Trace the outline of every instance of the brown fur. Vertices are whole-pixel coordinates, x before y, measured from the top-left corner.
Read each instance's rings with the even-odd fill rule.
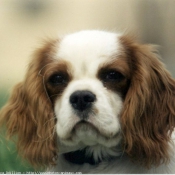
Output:
[[[1,110],[0,117],[0,122],[1,126],[5,121],[7,128],[7,134],[9,138],[16,134],[18,135],[18,140],[17,144],[18,150],[24,158],[26,158],[32,165],[36,166],[47,166],[55,163],[54,159],[56,158],[57,152],[57,139],[55,131],[55,116],[54,116],[52,104],[46,93],[43,82],[43,77],[41,72],[50,61],[51,60],[50,55],[52,55],[54,51],[54,45],[55,41],[47,44],[44,48],[38,50],[35,54],[34,58],[29,66],[25,79],[15,87],[9,100],[5,107]]]
[[[172,78],[167,70],[165,69],[163,64],[158,60],[158,56],[155,52],[154,48],[148,45],[143,45],[135,43],[133,40],[125,36],[120,38],[123,48],[123,54],[127,55],[128,60],[132,73],[131,81],[130,86],[125,99],[124,104],[123,111],[121,117],[121,123],[124,139],[125,152],[126,152],[135,160],[142,162],[144,165],[149,166],[152,164],[158,165],[163,162],[167,162],[169,159],[169,153],[168,153],[170,137],[175,125],[175,82]]]

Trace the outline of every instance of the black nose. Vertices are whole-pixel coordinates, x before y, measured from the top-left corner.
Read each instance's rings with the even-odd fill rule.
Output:
[[[89,108],[91,108],[92,104],[96,99],[96,97],[92,92],[88,91],[75,91],[70,97],[70,102],[73,108],[81,112]]]

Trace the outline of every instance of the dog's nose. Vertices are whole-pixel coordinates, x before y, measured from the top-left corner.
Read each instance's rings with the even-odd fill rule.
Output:
[[[70,97],[70,103],[74,109],[75,109],[81,112],[89,108],[91,108],[92,104],[96,99],[96,97],[92,92],[83,90],[84,91],[75,91]]]

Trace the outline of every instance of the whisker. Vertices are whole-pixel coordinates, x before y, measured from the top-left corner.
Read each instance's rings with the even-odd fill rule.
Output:
[[[38,73],[38,76],[43,76],[41,73],[44,68],[49,65],[53,63],[49,63],[47,64],[40,69]]]
[[[44,127],[48,122],[50,122],[56,119],[56,116],[48,120],[44,123]]]
[[[56,96],[63,96],[61,95],[62,91],[61,93],[51,95],[50,98]]]
[[[44,80],[45,76],[43,76],[43,81],[42,81],[45,93],[46,93],[47,99],[51,102],[50,98],[49,97],[48,93],[46,89],[45,82],[44,84],[45,80],[44,82],[45,78]]]
[[[36,141],[33,142],[43,142],[47,140],[48,140],[48,139],[53,137],[56,131],[56,129],[55,125],[51,128],[49,129],[54,131],[47,137],[45,138],[40,138],[40,140]]]

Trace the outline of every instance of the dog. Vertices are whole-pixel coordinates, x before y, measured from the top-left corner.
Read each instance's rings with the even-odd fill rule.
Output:
[[[175,165],[174,144],[175,134],[174,130],[175,124],[175,81],[160,60],[156,47],[151,45],[142,44],[129,35],[96,30],[81,31],[59,38],[47,40],[42,47],[36,50],[29,65],[24,80],[15,86],[7,103],[2,109],[0,115],[0,123],[6,125],[8,138],[17,135],[17,146],[19,153],[35,167],[45,167],[49,172],[96,173],[118,174],[127,173],[143,174],[152,173],[175,173]]]

